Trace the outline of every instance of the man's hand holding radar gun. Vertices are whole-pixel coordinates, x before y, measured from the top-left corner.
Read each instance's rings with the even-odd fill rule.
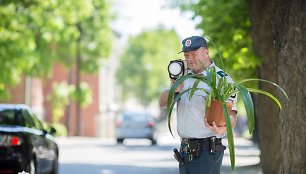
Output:
[[[175,81],[175,80],[181,76],[183,76],[187,74],[188,73],[188,69],[186,61],[178,59],[179,60],[174,60],[169,62],[168,69],[169,77],[171,82],[171,86]],[[184,161],[183,158],[180,153],[175,147],[173,150],[174,154],[174,158],[178,161],[180,165],[184,165]],[[175,92],[174,98],[176,98],[178,94],[179,94],[183,87],[184,86],[182,82],[178,87]]]
[[[170,61],[169,65],[168,66],[168,71],[171,84],[172,85],[175,81],[175,80],[181,76],[186,75],[188,73],[188,69],[187,64],[185,60],[177,59],[179,60],[174,60]],[[174,99],[179,94],[183,87],[183,83],[178,86],[178,87],[175,91]]]

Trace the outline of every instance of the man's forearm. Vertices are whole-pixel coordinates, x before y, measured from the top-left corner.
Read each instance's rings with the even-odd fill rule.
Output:
[[[167,102],[168,98],[169,90],[165,90],[165,91],[161,93],[160,97],[159,102],[160,107],[167,107]]]

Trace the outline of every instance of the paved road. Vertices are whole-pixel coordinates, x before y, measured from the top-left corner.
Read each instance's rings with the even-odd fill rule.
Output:
[[[178,142],[167,136],[160,136],[157,146],[151,146],[149,141],[145,140],[125,140],[124,145],[116,145],[114,140],[108,139],[81,137],[58,138],[57,141],[60,147],[60,161],[59,174],[70,174],[74,173],[79,174],[141,174],[178,174],[177,163],[173,158],[172,148],[178,146]],[[259,160],[257,148],[251,145],[249,141],[240,138],[236,144],[237,161],[236,168],[233,172],[230,168],[228,153],[226,152],[222,169],[222,174],[260,174],[261,172],[260,168],[257,164]]]
[[[178,173],[176,161],[172,159],[172,154],[171,150],[173,146],[169,145],[161,145],[151,146],[149,141],[145,140],[125,140],[124,145],[116,145],[114,140],[103,140],[95,138],[74,137],[72,138],[58,140],[61,149],[60,158],[60,174],[69,174],[73,173],[82,174],[133,174],[137,173],[142,174],[174,174]]]

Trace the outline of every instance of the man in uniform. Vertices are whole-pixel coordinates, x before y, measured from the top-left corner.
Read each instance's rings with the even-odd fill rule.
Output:
[[[189,98],[189,94],[185,93],[178,102],[177,107],[177,129],[178,133],[181,138],[181,145],[179,154],[182,160],[179,166],[180,174],[219,174],[224,153],[225,146],[222,145],[221,139],[226,133],[226,126],[217,126],[213,121],[212,125],[208,124],[206,119],[204,119],[205,111],[205,99],[206,95],[203,91],[197,90],[190,101]],[[182,41],[182,48],[181,52],[183,52],[188,67],[192,73],[205,75],[207,74],[206,70],[210,67],[215,67],[218,75],[216,79],[226,76],[228,82],[232,82],[232,79],[211,61],[209,57],[209,52],[206,39],[200,36],[193,36],[187,38]],[[231,99],[233,106],[230,115],[232,126],[234,129],[236,122],[236,104],[237,100],[236,96],[232,96]],[[192,87],[195,80],[193,79],[188,79],[175,90],[178,92]],[[160,96],[160,107],[166,107],[169,90],[165,90]],[[208,89],[208,87],[205,83],[201,82],[198,87]],[[173,83],[174,79],[171,79],[171,83]]]

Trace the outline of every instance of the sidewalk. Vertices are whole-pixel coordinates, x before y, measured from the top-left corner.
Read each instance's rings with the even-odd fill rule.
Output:
[[[260,165],[260,161],[259,154],[260,156],[260,151],[257,145],[253,144],[253,142],[252,141],[245,138],[239,137],[235,137],[235,161],[236,161],[234,170],[231,169],[230,159],[228,147],[227,148],[224,155],[222,167],[222,174],[262,174],[261,168]],[[227,145],[227,140],[225,137],[222,142],[226,147]]]

